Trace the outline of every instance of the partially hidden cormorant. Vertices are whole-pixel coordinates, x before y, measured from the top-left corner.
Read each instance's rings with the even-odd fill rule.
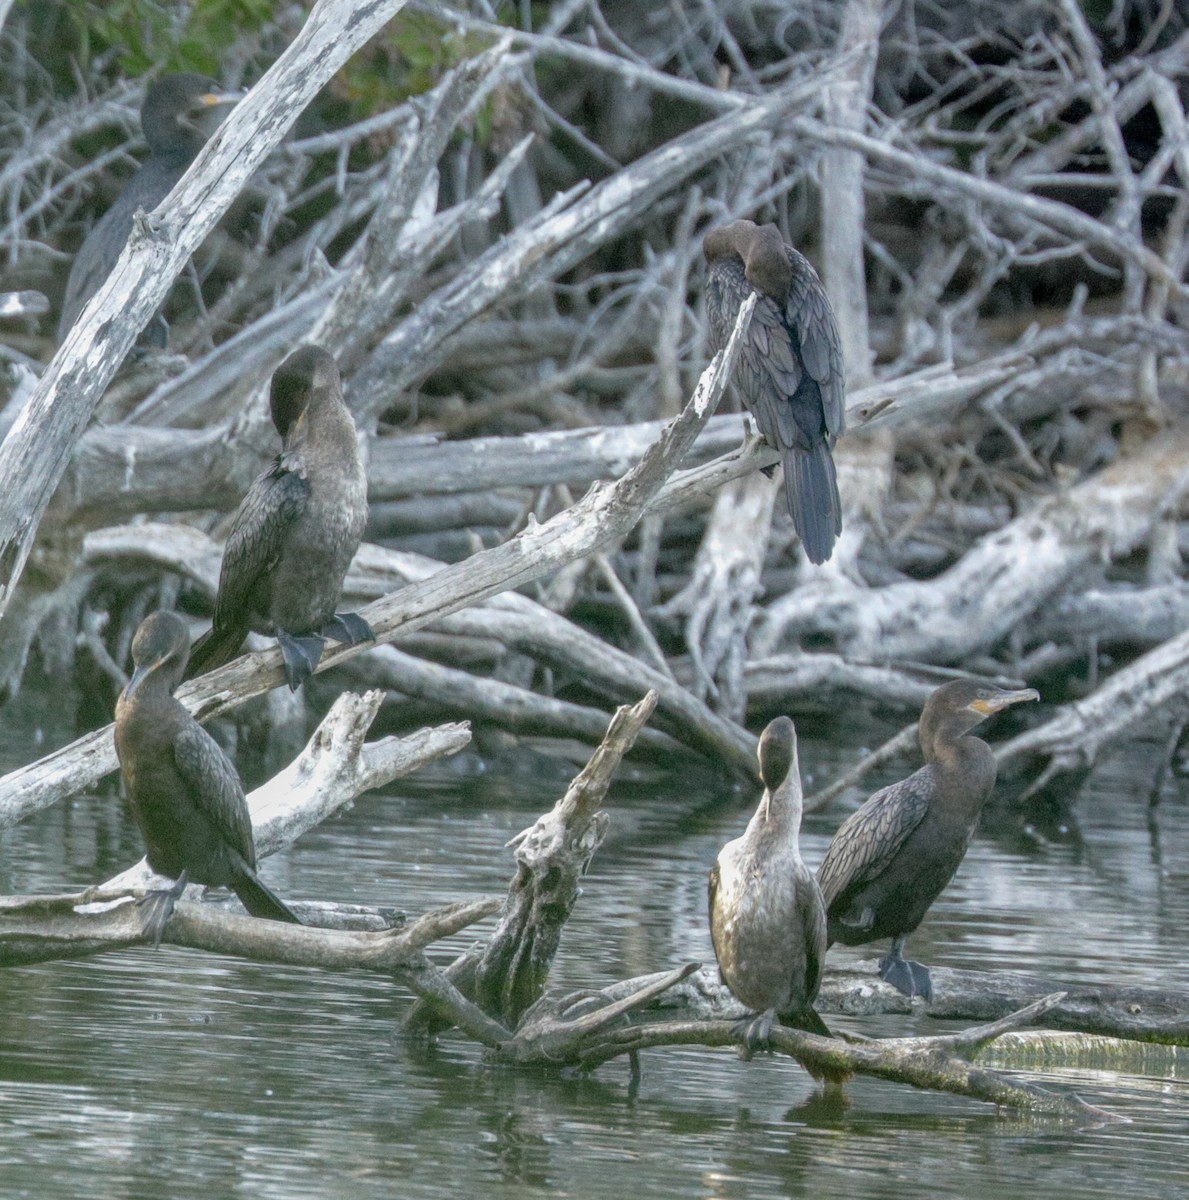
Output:
[[[855,946],[891,937],[891,953],[879,961],[880,976],[907,995],[933,999],[929,969],[903,957],[904,944],[961,864],[996,778],[996,762],[989,745],[969,732],[987,717],[1011,705],[1040,698],[1036,689],[1006,690],[973,680],[954,680],[936,689],[926,702],[919,724],[919,741],[926,764],[905,779],[879,790],[842,824],[833,837],[817,876],[826,905],[829,942]]]
[[[743,302],[753,292],[759,296],[736,366],[736,384],[764,439],[781,453],[786,504],[809,561],[819,565],[830,557],[836,536],[841,532],[841,507],[831,450],[846,426],[844,372],[837,321],[821,281],[809,261],[782,240],[777,226],[741,220],[706,234],[702,245],[709,267],[706,302],[712,346],[716,351],[726,346]]]
[[[330,353],[309,344],[293,352],[273,373],[270,396],[271,415],[284,447],[272,466],[256,479],[237,510],[223,556],[211,630],[195,641],[186,679],[224,664],[237,654],[249,629],[276,637],[282,653],[287,681],[294,691],[318,667],[325,636],[352,645],[375,638],[369,623],[355,613],[336,613],[346,572],[359,546],[368,515],[366,478],[359,456],[354,422],[343,398],[338,370]]]
[[[795,727],[788,717],[778,717],[766,727],[759,742],[758,755],[764,794],[743,835],[724,846],[710,874],[709,899],[711,936],[723,981],[739,1001],[759,1014],[745,1022],[744,1040],[750,1050],[767,1043],[774,1019],[828,1037],[831,1033],[812,1006],[819,988],[826,945],[825,906],[815,877],[802,861],[799,850],[802,798]]]
[[[190,641],[183,621],[173,613],[160,611],[143,619],[132,642],[134,672],[116,704],[115,743],[131,807],[145,841],[148,863],[154,872],[177,880],[176,888],[150,896],[155,906],[147,926],[155,944],[160,941],[176,900],[188,882],[231,887],[251,915],[299,924],[297,916],[256,876],[252,826],[239,775],[222,750],[173,695],[186,665]]]
[[[216,82],[202,75],[186,73],[166,75],[152,84],[146,92],[139,117],[150,154],[128,182],[111,207],[93,227],[77,252],[69,275],[58,328],[58,342],[63,340],[85,305],[108,277],[129,239],[136,210],[152,211],[171,192],[207,141],[211,131],[201,120],[213,107],[237,102],[241,95],[224,92]]]

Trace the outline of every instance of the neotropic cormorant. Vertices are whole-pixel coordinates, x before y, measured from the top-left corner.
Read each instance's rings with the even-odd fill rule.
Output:
[[[906,994],[933,998],[928,968],[903,957],[904,944],[961,864],[996,778],[996,761],[988,744],[968,732],[987,717],[1017,703],[1040,699],[1036,689],[1006,690],[973,680],[954,680],[935,690],[926,703],[919,724],[919,740],[926,764],[905,779],[875,793],[839,827],[817,872],[827,911],[829,944],[861,945],[887,937],[893,940],[890,954],[878,962],[881,977]]]
[[[336,613],[346,572],[360,544],[368,514],[365,473],[359,458],[354,421],[344,402],[338,370],[330,353],[310,344],[293,352],[273,374],[270,396],[272,418],[284,448],[271,467],[256,479],[238,508],[224,552],[211,630],[195,642],[186,678],[211,670],[234,658],[250,629],[276,637],[283,656],[287,681],[294,691],[318,666],[325,636],[352,645],[375,638],[369,624],[355,613]]]
[[[781,453],[787,507],[809,560],[817,565],[830,558],[836,536],[841,532],[841,507],[831,450],[845,427],[844,370],[836,318],[822,283],[809,261],[782,240],[777,227],[741,220],[707,233],[702,244],[709,267],[706,303],[712,347],[717,351],[727,344],[743,301],[754,292],[759,296],[738,360],[735,382],[764,439]]]
[[[68,279],[58,329],[59,343],[63,340],[84,307],[112,271],[129,238],[136,210],[152,211],[169,194],[206,143],[211,132],[200,119],[214,107],[235,102],[241,96],[224,92],[215,81],[195,73],[165,75],[148,88],[141,109],[141,125],[150,153],[106,213],[90,231],[76,255]]]
[[[292,911],[257,877],[251,821],[238,773],[219,746],[173,695],[186,665],[190,641],[183,621],[171,612],[156,612],[143,619],[132,642],[134,672],[116,704],[115,744],[131,806],[145,842],[149,865],[157,873],[179,881],[174,889],[152,894],[154,909],[147,927],[156,945],[160,940],[176,900],[188,882],[231,887],[251,915],[299,924]]]
[[[787,717],[778,717],[766,727],[759,742],[758,757],[765,792],[743,835],[724,846],[710,874],[709,897],[711,936],[723,981],[739,1001],[759,1014],[745,1022],[744,1038],[749,1050],[767,1043],[774,1019],[828,1037],[831,1033],[812,1006],[819,988],[826,945],[825,906],[816,880],[799,855],[799,833],[802,815],[802,795],[794,723]]]

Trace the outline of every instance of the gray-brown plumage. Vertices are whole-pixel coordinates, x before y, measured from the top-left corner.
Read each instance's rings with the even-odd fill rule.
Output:
[[[772,720],[761,736],[758,752],[764,794],[743,835],[724,846],[710,874],[709,897],[711,935],[722,978],[736,999],[759,1014],[745,1023],[744,1037],[749,1049],[766,1044],[774,1019],[826,1036],[831,1034],[812,1006],[820,984],[826,944],[825,908],[815,877],[802,861],[799,850],[802,798],[795,728],[789,717]]]
[[[85,305],[111,273],[128,240],[136,210],[152,211],[169,194],[208,140],[210,129],[203,119],[213,107],[236,102],[238,95],[223,92],[215,81],[201,75],[186,73],[166,75],[149,87],[141,108],[141,124],[150,154],[123,189],[111,207],[90,231],[75,257],[68,280],[58,327],[59,342],[65,337]]]
[[[818,276],[809,261],[782,240],[777,227],[741,220],[707,233],[702,244],[709,267],[706,302],[712,348],[717,351],[727,344],[743,301],[754,292],[759,297],[737,361],[736,384],[764,439],[781,453],[786,503],[809,560],[818,564],[829,558],[841,526],[841,507],[831,449],[845,428],[845,390],[840,338],[833,309]]]
[[[232,888],[248,911],[255,916],[297,923],[297,918],[256,875],[252,826],[239,775],[222,750],[173,695],[186,665],[190,642],[184,623],[172,612],[156,612],[142,620],[132,643],[134,672],[116,704],[115,744],[132,810],[144,838],[149,866],[157,873],[179,881],[177,888],[151,897],[155,907],[148,926],[155,943],[160,941],[176,898],[188,882]]]
[[[284,448],[271,467],[255,480],[237,511],[224,553],[211,630],[195,643],[186,678],[208,671],[235,657],[249,629],[277,637],[289,686],[295,690],[318,666],[325,637],[353,644],[375,637],[368,623],[355,613],[336,613],[346,572],[360,544],[368,514],[365,473],[359,457],[354,422],[344,402],[337,367],[327,351],[311,344],[292,353],[273,374],[270,397],[272,418]]]
[[[969,732],[988,716],[1020,702],[1040,699],[1035,689],[1007,690],[973,680],[955,680],[937,689],[926,702],[918,729],[925,765],[905,779],[875,793],[839,827],[817,872],[827,911],[829,942],[858,945],[884,938],[894,939],[890,954],[879,962],[880,976],[907,994],[933,998],[929,969],[903,957],[904,944],[961,864],[996,778],[996,762],[989,745]]]

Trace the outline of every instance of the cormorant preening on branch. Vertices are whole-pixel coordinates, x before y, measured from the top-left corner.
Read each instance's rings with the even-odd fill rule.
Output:
[[[238,509],[225,548],[211,629],[194,643],[187,679],[226,663],[237,654],[249,629],[275,636],[283,655],[287,681],[294,691],[318,667],[325,636],[353,644],[375,637],[368,623],[355,613],[336,614],[344,578],[360,543],[368,515],[365,474],[359,456],[354,422],[343,400],[339,374],[331,355],[311,344],[295,351],[278,367],[272,378],[270,401],[272,418],[284,448],[271,467],[256,479]]]
[[[828,560],[841,527],[841,508],[831,450],[845,426],[844,374],[839,334],[832,306],[813,267],[799,252],[784,243],[776,227],[741,220],[707,233],[702,244],[709,267],[706,301],[712,345],[716,352],[727,344],[742,302],[753,292],[760,294],[736,366],[736,384],[764,439],[781,453],[787,506],[808,558],[815,564]]]

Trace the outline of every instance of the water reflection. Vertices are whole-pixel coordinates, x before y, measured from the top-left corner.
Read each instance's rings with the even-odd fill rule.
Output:
[[[645,1054],[639,1088],[630,1088],[625,1061],[580,1080],[493,1067],[478,1048],[453,1035],[432,1046],[404,1039],[398,1027],[409,998],[380,976],[258,966],[165,948],[0,972],[0,1154],[4,1195],[48,1197],[245,1194],[255,1197],[674,1197],[899,1197],[925,1187],[935,1196],[1094,1198],[1113,1190],[1146,1197],[1182,1195],[1186,1069],[1179,1062],[1144,1077],[1089,1069],[1048,1071],[1044,1078],[1131,1118],[1132,1124],[1092,1127],[996,1114],[981,1104],[859,1079],[841,1097],[825,1096],[790,1062],[684,1049]],[[913,953],[929,963],[1021,971],[1076,982],[1115,981],[1185,988],[1184,931],[1189,925],[1189,787],[1171,780],[1154,814],[1133,793],[1139,747],[1103,766],[1080,801],[1069,833],[1057,840],[1024,833],[1016,820],[991,821],[914,940]],[[503,791],[441,772],[438,780],[367,798],[263,867],[283,895],[339,897],[408,909],[504,890],[512,868],[504,844],[556,797],[524,780]],[[720,845],[742,827],[755,797],[690,810],[688,787],[620,789],[610,842],[594,863],[562,944],[553,986],[570,990],[712,956],[705,917],[705,875]],[[109,794],[60,804],[7,833],[0,844],[0,885],[7,891],[57,890],[100,880],[140,856],[138,837],[118,798]],[[805,834],[805,857],[819,862],[840,813],[812,817]],[[934,1030],[937,1024],[922,1016],[866,1024],[868,1031]],[[807,741],[804,756],[824,775],[840,751]],[[9,734],[9,758],[28,756],[28,726]],[[833,950],[839,960],[869,953]]]

